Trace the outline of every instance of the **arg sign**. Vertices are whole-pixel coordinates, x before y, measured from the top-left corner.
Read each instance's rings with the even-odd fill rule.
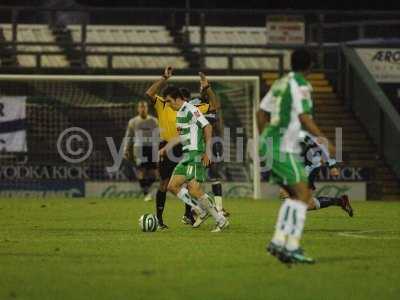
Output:
[[[400,48],[357,48],[356,51],[359,56],[369,71],[373,76],[377,82],[386,83],[400,83]]]

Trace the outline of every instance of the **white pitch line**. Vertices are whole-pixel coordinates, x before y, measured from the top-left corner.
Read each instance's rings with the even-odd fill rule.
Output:
[[[355,238],[364,239],[383,240],[400,240],[400,236],[385,236],[381,237],[377,236],[371,236],[363,235],[361,234],[376,233],[378,234],[384,231],[374,230],[364,230],[366,231],[350,232],[339,232],[338,235],[341,236]]]

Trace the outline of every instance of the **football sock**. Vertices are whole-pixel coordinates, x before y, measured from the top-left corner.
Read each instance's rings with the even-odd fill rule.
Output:
[[[159,224],[163,225],[163,213],[165,205],[166,197],[166,192],[161,192],[163,191],[158,190],[156,196],[156,213]]]
[[[319,203],[319,207],[321,208],[325,208],[334,205],[340,205],[340,200],[339,198],[329,197],[317,197],[316,199]]]
[[[202,210],[199,206],[198,201],[190,195],[187,189],[188,188],[182,187],[176,196],[180,199],[186,204],[185,207],[185,215],[188,216],[188,211],[190,214],[191,210],[191,206],[192,207],[198,210]]]
[[[205,208],[211,215],[215,220],[215,221],[219,223],[220,221],[224,219],[224,217],[219,214],[216,208],[213,204],[211,197],[206,193],[198,199],[201,204],[201,206]]]
[[[222,186],[220,182],[219,181],[212,183],[212,191],[214,195],[214,199],[216,208],[218,211],[222,211],[223,207],[222,202]]]
[[[286,241],[286,236],[287,236],[290,229],[289,217],[291,210],[291,203],[295,201],[288,198],[286,198],[281,206],[278,214],[278,218],[276,223],[274,237],[273,235],[272,242],[275,244],[283,247]]]
[[[289,215],[290,228],[287,240],[286,247],[287,250],[292,251],[298,249],[300,246],[300,241],[302,234],[306,217],[307,208],[307,204],[301,201],[296,201],[292,200],[291,207],[291,211]]]
[[[184,214],[189,220],[190,218],[191,223],[193,224],[195,221],[195,219],[192,212],[192,206],[188,204],[185,203],[185,210]]]

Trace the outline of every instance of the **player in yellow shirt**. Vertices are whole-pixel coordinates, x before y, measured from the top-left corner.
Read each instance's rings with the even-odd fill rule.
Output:
[[[166,195],[168,183],[174,169],[182,157],[182,145],[179,143],[174,146],[170,149],[167,146],[168,143],[178,139],[178,134],[176,126],[176,111],[171,108],[169,104],[165,101],[163,97],[159,95],[160,91],[166,86],[168,81],[172,75],[172,67],[168,66],[165,70],[161,78],[152,84],[146,92],[146,94],[150,99],[152,105],[153,105],[158,117],[160,134],[160,149],[163,149],[159,163],[160,185],[156,195],[156,212],[159,224],[159,229],[164,229],[169,228],[164,224],[163,217],[163,213],[165,205]],[[185,205],[185,213],[182,220],[186,223],[194,224],[194,219],[189,205]],[[198,109],[203,113],[214,109],[215,103],[211,98],[209,103],[203,103]],[[186,90],[186,93],[189,97],[191,93]]]

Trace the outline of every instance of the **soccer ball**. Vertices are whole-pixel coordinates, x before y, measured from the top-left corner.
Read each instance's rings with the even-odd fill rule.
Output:
[[[157,218],[155,215],[148,213],[146,213],[139,218],[139,226],[143,232],[153,232],[157,230],[158,222]]]

